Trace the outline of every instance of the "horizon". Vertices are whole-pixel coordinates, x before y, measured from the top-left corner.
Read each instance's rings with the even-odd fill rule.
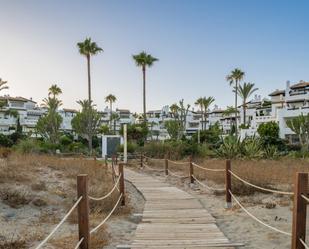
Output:
[[[309,65],[306,27],[306,8],[309,4],[303,0],[297,3],[283,2],[254,1],[248,2],[241,0],[232,2],[226,1],[197,1],[193,2],[181,1],[131,1],[129,5],[124,1],[92,1],[91,4],[80,1],[68,1],[64,3],[58,0],[51,2],[32,1],[2,1],[2,14],[0,20],[3,26],[1,44],[0,78],[8,82],[10,89],[2,91],[0,95],[21,96],[27,98],[31,97],[39,104],[43,98],[47,96],[48,88],[54,83],[62,88],[63,93],[60,97],[63,101],[63,107],[78,109],[77,100],[87,98],[86,59],[78,53],[77,43],[90,36],[105,51],[92,58],[92,89],[94,102],[101,111],[108,105],[104,101],[105,96],[111,93],[117,96],[115,107],[128,109],[132,112],[142,112],[142,78],[141,69],[135,66],[132,55],[144,50],[160,59],[147,72],[147,110],[154,110],[177,102],[182,98],[193,107],[196,99],[202,96],[214,96],[216,105],[222,108],[233,104],[234,95],[231,88],[225,78],[234,68],[239,67],[246,73],[245,82],[252,82],[260,89],[256,93],[263,98],[276,89],[284,89],[286,81],[290,80],[292,84],[309,78],[307,71]]]

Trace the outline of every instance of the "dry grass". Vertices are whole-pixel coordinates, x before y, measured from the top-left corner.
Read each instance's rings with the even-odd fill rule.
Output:
[[[110,191],[114,184],[111,175],[103,164],[97,161],[78,158],[74,159],[53,157],[44,155],[24,155],[13,153],[6,159],[0,159],[0,200],[11,207],[15,208],[31,204],[30,208],[39,208],[41,214],[37,217],[37,224],[31,224],[34,231],[37,225],[38,230],[45,226],[43,238],[48,234],[50,226],[59,222],[65,213],[73,204],[76,199],[76,178],[78,174],[88,174],[89,188],[90,195],[98,197],[104,195]],[[118,192],[115,192],[111,197],[103,201],[95,202],[90,200],[91,211],[90,218],[92,226],[99,223],[111,210],[118,198]],[[66,248],[65,244],[71,246],[78,240],[65,232],[60,234],[51,242],[58,248]],[[102,248],[107,242],[107,235],[103,227],[93,239],[94,248]],[[20,239],[12,242],[0,243],[0,249],[5,248],[24,248]],[[77,220],[75,211],[70,218],[67,226],[77,227],[76,224]],[[121,215],[130,212],[130,207],[118,208],[114,215]],[[32,236],[31,239],[33,241],[42,239],[40,234],[37,238]],[[56,211],[50,211],[49,205],[53,205]],[[31,242],[25,239],[24,244]],[[10,247],[9,243],[14,245]],[[17,227],[17,233],[19,228]]]
[[[232,161],[232,171],[244,179],[259,186],[273,189],[277,189],[285,191],[293,191],[295,172],[309,172],[309,160],[305,159],[297,159],[283,158],[279,160],[236,160]],[[205,171],[194,167],[194,173],[197,178],[201,180],[207,180],[215,184],[223,186],[225,181],[225,172],[217,172]],[[196,163],[201,166],[214,169],[225,169],[226,160],[214,159],[197,159],[192,160]],[[232,178],[233,193],[244,195],[250,195],[254,193],[256,189],[249,187],[233,177]],[[169,162],[169,169],[182,174],[183,175],[189,175],[189,163],[185,165],[179,165]],[[148,164],[157,169],[164,169],[164,161],[148,160]]]

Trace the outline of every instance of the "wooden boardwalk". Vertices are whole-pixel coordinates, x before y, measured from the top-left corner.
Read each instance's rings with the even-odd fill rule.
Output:
[[[133,243],[131,245],[131,249],[185,249],[218,248],[234,248],[239,244],[231,243],[219,229],[216,224],[215,220],[201,204],[198,200],[191,195],[179,189],[161,181],[153,177],[137,173],[130,170],[126,169],[125,174],[125,178],[134,184],[143,195],[146,201],[142,221],[138,225]]]

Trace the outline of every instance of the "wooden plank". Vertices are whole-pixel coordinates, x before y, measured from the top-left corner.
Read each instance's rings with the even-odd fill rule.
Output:
[[[144,209],[142,221],[138,225],[135,234],[135,238],[131,245],[131,249],[139,249],[143,248],[158,249],[189,249],[212,248],[222,248],[231,249],[242,244],[239,244],[230,242],[217,226],[214,218],[201,204],[198,200],[191,195],[175,187],[162,182],[150,176],[140,174],[126,169],[126,178],[134,184],[144,196],[146,201]]]

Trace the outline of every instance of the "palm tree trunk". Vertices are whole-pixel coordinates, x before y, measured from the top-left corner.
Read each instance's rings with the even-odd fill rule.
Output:
[[[92,154],[92,136],[89,136],[88,145],[89,153],[90,157]]]
[[[235,90],[235,133],[236,137],[238,136],[237,123],[237,98],[238,86],[238,82],[236,79]]]
[[[88,79],[88,98],[90,104],[91,101],[91,82],[90,67],[90,55],[88,55],[87,58],[87,63]]]
[[[110,100],[110,131],[112,128],[112,103]]]
[[[143,108],[144,122],[146,122],[146,68],[144,65],[142,69],[143,73]]]
[[[246,102],[244,99],[243,106],[243,117],[244,115],[243,120],[243,124],[246,125]]]
[[[201,127],[203,131],[204,129],[204,112],[202,106],[201,106],[202,120],[202,127]]]

